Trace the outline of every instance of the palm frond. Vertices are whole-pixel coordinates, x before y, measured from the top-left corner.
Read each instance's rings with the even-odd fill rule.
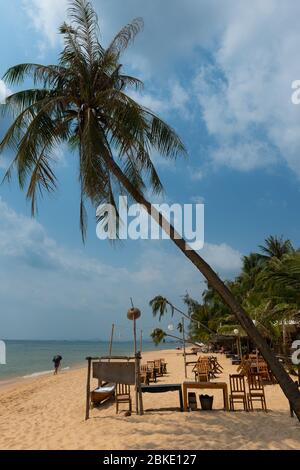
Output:
[[[118,60],[120,56],[126,49],[130,44],[132,44],[137,34],[142,30],[144,26],[144,22],[142,18],[135,18],[132,22],[123,27],[120,31],[115,37],[107,49],[104,55],[113,56]]]
[[[35,85],[42,83],[47,87],[55,84],[57,81],[65,76],[67,72],[65,68],[59,65],[49,65],[47,66],[39,64],[31,63],[25,63],[16,65],[8,69],[3,78],[6,83],[12,86],[19,85],[24,82],[27,77],[32,78]]]
[[[186,150],[184,145],[182,141],[174,130],[163,121],[152,113],[150,111],[148,116],[152,117],[151,124],[151,129],[148,134],[148,138],[150,143],[162,156],[170,158],[175,158],[181,155],[186,155]]]
[[[31,202],[31,210],[33,217],[36,213],[37,209],[37,199],[38,193],[41,197],[44,191],[48,192],[52,192],[57,188],[56,181],[56,177],[51,167],[51,163],[52,159],[51,155],[47,155],[46,148],[41,152],[41,154],[38,158],[34,163],[34,167],[31,176],[30,181],[27,192],[27,197]]]
[[[86,0],[73,0],[68,10],[70,18],[71,19],[73,28],[76,28],[76,38],[85,53],[90,66],[99,58],[99,54],[102,55],[104,51],[98,41],[98,34],[99,30],[98,25],[98,17],[90,2]]]

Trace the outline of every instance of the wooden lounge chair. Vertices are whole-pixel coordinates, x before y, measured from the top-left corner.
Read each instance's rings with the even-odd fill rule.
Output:
[[[253,402],[258,401],[261,403],[262,408],[266,413],[267,411],[266,401],[265,397],[264,386],[260,375],[258,374],[249,374],[248,377],[248,382],[249,392],[247,396],[248,402],[248,406],[249,410],[254,411]]]
[[[98,406],[102,403],[107,400],[115,394],[116,384],[111,383],[107,383],[99,387],[91,392],[91,404],[94,406]]]
[[[229,376],[230,382],[230,395],[229,399],[230,405],[230,411],[235,411],[234,408],[234,403],[242,403],[245,411],[248,411],[247,397],[245,383],[245,379],[243,375],[235,374]]]
[[[124,404],[128,403],[129,405],[129,410],[131,413],[132,409],[132,401],[130,393],[130,385],[119,384],[118,383],[115,397],[116,405],[116,412],[118,415],[119,411],[119,405]]]

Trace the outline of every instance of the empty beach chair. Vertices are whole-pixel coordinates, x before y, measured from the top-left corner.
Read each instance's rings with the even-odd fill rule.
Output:
[[[156,382],[157,380],[156,381],[157,374],[156,376],[156,371],[154,363],[154,361],[147,361],[147,367],[149,375],[149,381]]]
[[[193,370],[195,374],[195,381],[202,382],[208,382],[210,378],[209,373],[208,364],[207,364],[203,362],[200,362],[196,364]]]
[[[130,386],[128,385],[122,384],[118,384],[117,386],[115,398],[116,404],[116,412],[118,415],[120,405],[127,404],[128,402],[129,406],[129,410],[131,413],[132,409],[132,401],[130,391]]]
[[[154,363],[155,371],[157,375],[157,376],[161,376],[163,375],[163,371],[162,366],[160,358],[159,360],[155,360]]]
[[[141,365],[140,368],[140,379],[142,384],[144,384],[149,385],[150,379],[150,374],[148,370],[148,366],[146,365]]]
[[[260,361],[258,365],[258,372],[261,377],[263,381],[267,381],[270,382],[271,380],[271,376],[269,370],[269,368],[266,362],[264,361]]]
[[[230,405],[230,410],[234,412],[234,405],[235,403],[239,403],[243,404],[244,410],[248,411],[247,397],[245,383],[245,379],[243,375],[238,374],[234,374],[229,376],[230,382],[230,395],[229,399]]]
[[[167,362],[166,364],[165,359],[161,358],[163,359],[160,359],[162,368],[162,372],[163,374],[167,374]]]
[[[248,384],[249,392],[247,396],[248,400],[248,406],[249,410],[253,411],[254,410],[253,403],[257,401],[261,403],[262,409],[266,412],[267,412],[267,408],[265,396],[264,386],[260,375],[258,374],[249,374],[247,378],[248,378]]]

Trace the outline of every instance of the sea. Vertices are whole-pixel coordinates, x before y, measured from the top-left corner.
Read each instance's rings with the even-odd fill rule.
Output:
[[[27,379],[49,374],[53,372],[53,365],[52,360],[55,355],[61,355],[63,359],[61,365],[62,370],[67,370],[86,365],[85,357],[96,357],[107,356],[109,353],[109,342],[93,341],[18,341],[9,340],[5,341],[6,349],[6,365],[0,365],[0,381],[9,381],[18,378]],[[123,355],[129,356],[133,355],[134,346],[132,341],[130,342],[116,342],[113,344],[112,355],[116,356]],[[165,349],[175,349],[177,343],[164,343],[157,347],[151,341],[147,342],[145,341],[143,345],[143,351],[147,351]]]

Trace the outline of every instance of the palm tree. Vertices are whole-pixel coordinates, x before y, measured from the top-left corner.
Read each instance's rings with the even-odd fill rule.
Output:
[[[211,334],[216,334],[216,332],[212,330],[198,319],[194,318],[193,312],[195,312],[196,302],[191,299],[187,293],[184,298],[184,301],[189,308],[189,314],[187,314],[181,310],[164,297],[159,295],[153,298],[149,303],[149,304],[152,309],[153,316],[156,317],[159,312],[159,322],[170,309],[172,318],[175,312],[179,314],[184,318],[185,318],[192,324],[194,323],[202,327]],[[179,323],[177,328],[179,332],[183,332],[183,323]]]
[[[276,359],[252,321],[229,289],[207,263],[196,252],[192,250],[171,224],[152,206],[142,193],[148,182],[157,193],[163,188],[150,156],[151,150],[155,149],[164,157],[173,158],[186,152],[183,143],[173,130],[148,109],[140,105],[126,94],[126,88],[142,86],[140,81],[123,73],[120,58],[122,53],[133,40],[142,27],[142,21],[137,19],[122,29],[106,49],[99,43],[98,20],[89,0],[72,0],[69,12],[71,24],[64,23],[60,29],[65,45],[57,65],[21,64],[9,69],[3,78],[12,86],[22,83],[29,75],[33,80],[33,88],[18,92],[9,97],[3,108],[4,112],[13,112],[14,122],[8,130],[0,146],[0,151],[9,146],[17,154],[6,176],[10,177],[12,169],[16,168],[21,188],[25,188],[28,179],[27,196],[31,201],[33,214],[35,213],[38,194],[55,190],[57,183],[53,167],[52,153],[57,145],[68,142],[79,154],[79,178],[81,194],[80,215],[81,230],[84,238],[87,221],[85,203],[87,199],[95,206],[107,202],[114,205],[116,196],[120,191],[129,195],[145,208],[181,251],[205,277],[232,311],[241,325],[260,350],[300,419],[300,395],[296,386]]]
[[[168,311],[168,308],[170,308],[172,317],[173,317],[175,309],[174,305],[165,298],[164,297],[159,295],[159,296],[154,297],[149,303],[149,304],[152,309],[153,316],[156,317],[159,312],[159,322],[163,317]],[[186,315],[181,312],[178,312],[184,314],[182,315]]]
[[[274,236],[270,235],[265,241],[265,245],[260,245],[259,247],[262,252],[264,257],[271,258],[276,258],[280,259],[287,254],[291,254],[294,250],[291,242],[289,239],[285,240],[281,237]]]

